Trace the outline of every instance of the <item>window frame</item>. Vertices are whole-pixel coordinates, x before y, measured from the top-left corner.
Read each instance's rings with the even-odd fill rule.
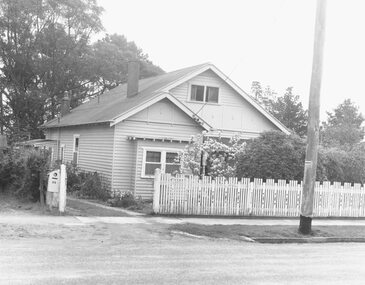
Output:
[[[72,162],[74,162],[74,153],[78,153],[77,154],[76,166],[77,166],[79,162],[80,148],[80,135],[78,134],[74,134],[73,137],[73,151]],[[76,149],[76,139],[78,139],[78,146],[76,151]]]
[[[214,85],[209,85],[198,83],[191,82],[190,84],[189,82],[188,95],[188,102],[196,103],[201,104],[211,104],[216,105],[220,104],[220,86]],[[192,86],[194,85],[199,86],[203,86],[204,88],[203,99],[205,100],[201,101],[192,100],[191,95],[192,97]],[[206,94],[207,90],[209,87],[212,88],[217,88],[218,90],[218,95],[217,102],[212,102],[206,101]]]
[[[175,148],[167,148],[147,147],[142,147],[143,154],[142,158],[141,177],[142,178],[154,178],[154,174],[152,175],[145,174],[146,166],[146,161],[147,153],[148,151],[155,152],[160,152],[161,154],[161,158],[160,162],[161,166],[161,173],[165,173],[166,167],[166,154],[171,152],[179,154],[182,150],[183,149]],[[168,165],[173,165],[172,163],[168,163]],[[181,166],[181,163],[178,164]]]

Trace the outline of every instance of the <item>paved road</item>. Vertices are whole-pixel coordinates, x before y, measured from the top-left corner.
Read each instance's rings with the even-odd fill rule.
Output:
[[[171,234],[167,224],[153,223],[113,223],[82,221],[78,223],[50,224],[0,224],[0,284],[365,284],[365,244],[291,244],[279,245],[257,244],[225,240],[201,239]]]

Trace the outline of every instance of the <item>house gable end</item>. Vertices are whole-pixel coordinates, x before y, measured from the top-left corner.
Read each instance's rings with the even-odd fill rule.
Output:
[[[183,111],[168,99],[165,98],[149,106],[135,114],[123,120],[126,121],[141,122],[151,124],[161,124],[162,129],[164,125],[176,125],[197,128],[195,127],[199,127],[203,129],[197,121]]]
[[[216,73],[214,69],[207,69],[186,81],[182,82],[177,86],[173,87],[170,91],[172,95],[185,104],[208,123],[216,130],[231,132],[251,132],[259,134],[264,131],[273,130],[280,130],[288,134],[289,132],[281,123],[265,110],[256,103],[253,103],[254,100],[247,94],[244,96],[234,88],[227,78],[222,78],[222,75]],[[192,85],[205,86],[219,88],[218,103],[206,102],[199,102],[192,100],[191,93]]]

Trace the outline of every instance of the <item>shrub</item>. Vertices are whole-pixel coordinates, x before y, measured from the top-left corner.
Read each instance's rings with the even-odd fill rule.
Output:
[[[236,173],[239,178],[245,177],[250,178],[278,179],[295,180],[302,180],[304,168],[305,150],[305,141],[296,135],[287,135],[278,131],[271,131],[261,134],[259,137],[248,142],[244,150],[238,157],[238,161]]]
[[[39,199],[39,189],[40,171],[48,169],[48,152],[31,149],[32,150],[11,150],[7,155],[2,155],[0,165],[0,179],[2,187],[10,189],[16,196],[35,201]]]
[[[136,198],[131,191],[126,191],[121,195],[112,199],[109,200],[111,206],[115,207],[119,207],[126,208],[132,210],[142,211],[146,213],[151,213],[152,211],[151,207],[152,205],[152,201],[143,200],[140,196]]]
[[[12,160],[11,160],[9,155],[7,154],[3,154],[1,151],[0,154],[0,191],[3,190],[11,184],[12,180]]]
[[[319,162],[322,163],[324,169],[323,173],[325,178],[324,180],[340,182],[345,182],[345,172],[344,172],[346,160],[348,154],[344,151],[336,148],[319,148]],[[319,180],[321,179],[316,179]]]
[[[116,197],[109,202],[111,202],[111,206],[116,207],[129,208],[127,207],[135,206],[139,203],[138,202],[131,191],[125,191],[121,196],[117,197]]]
[[[82,182],[82,175],[80,175],[80,172],[76,165],[72,163],[68,163],[66,164],[67,182],[67,191],[70,192],[75,192],[80,191]]]
[[[87,198],[97,199],[105,201],[111,197],[105,185],[103,184],[101,176],[96,172],[87,172],[81,171],[73,164],[66,164],[67,178],[67,188],[69,192],[72,192],[79,196]]]
[[[24,165],[20,168],[25,170],[24,171],[22,179],[22,186],[15,190],[15,194],[20,197],[30,199],[34,201],[39,200],[40,196],[39,188],[40,178],[40,173],[43,168],[44,174],[48,168],[48,153],[41,151],[32,150],[26,152],[24,158]]]
[[[361,143],[352,148],[349,152],[344,164],[344,174],[346,182],[362,183],[363,185],[365,182],[365,145]]]

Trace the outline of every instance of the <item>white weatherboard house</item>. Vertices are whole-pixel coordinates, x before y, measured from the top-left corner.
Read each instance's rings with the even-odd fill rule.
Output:
[[[183,149],[192,136],[205,130],[212,136],[219,134],[230,137],[234,134],[239,134],[245,139],[256,137],[263,131],[278,130],[289,133],[285,126],[266,111],[253,99],[213,65],[208,63],[182,69],[154,77],[139,80],[139,64],[133,61],[129,65],[128,83],[119,86],[88,102],[68,112],[63,112],[63,116],[50,121],[44,124],[46,139],[57,143],[52,156],[65,162],[73,161],[84,171],[96,171],[101,174],[112,192],[116,193],[128,190],[145,199],[150,199],[153,195],[153,174],[155,169],[159,168],[166,173],[175,171],[179,166],[174,159],[179,151]]]

